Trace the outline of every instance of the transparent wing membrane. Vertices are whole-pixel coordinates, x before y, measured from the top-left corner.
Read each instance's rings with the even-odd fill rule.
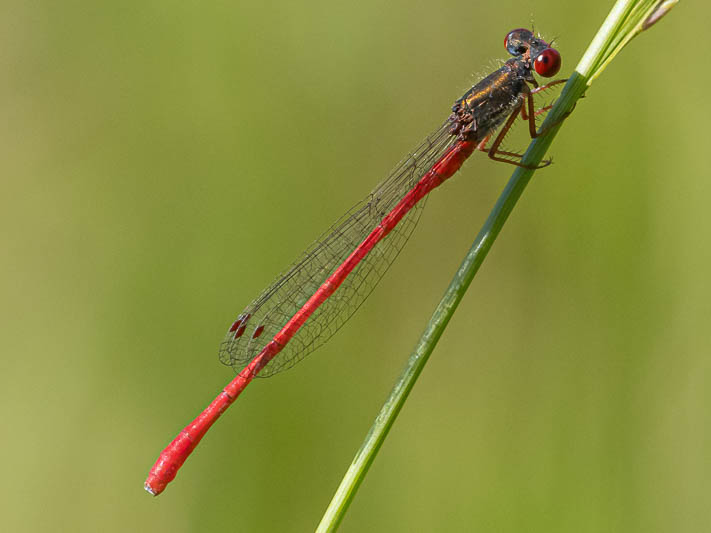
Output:
[[[239,371],[261,351],[339,266],[378,225],[382,220],[433,165],[455,142],[454,136],[450,134],[451,122],[447,120],[421,143],[411,155],[400,163],[365,199],[353,207],[303,253],[301,257],[240,314],[226,335],[219,352],[221,362]],[[325,342],[348,320],[369,295],[402,249],[416,226],[425,203],[425,198],[410,210],[395,228],[364,257],[333,294],[316,309],[280,353],[270,361],[258,375],[268,377],[291,367]]]

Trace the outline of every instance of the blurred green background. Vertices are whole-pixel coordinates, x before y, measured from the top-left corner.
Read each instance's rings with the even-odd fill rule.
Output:
[[[160,449],[217,394],[234,373],[217,362],[217,346],[237,313],[339,215],[361,198],[447,114],[453,101],[505,56],[502,39],[511,28],[534,25],[562,51],[563,75],[570,74],[613,2],[502,1],[496,2],[121,2],[4,2],[0,18],[2,205],[0,409],[3,417],[0,493],[5,531],[311,531],[315,526],[458,264],[513,170],[477,155],[445,187],[433,193],[414,237],[377,290],[338,336],[293,370],[253,385],[211,432],[162,497],[152,499],[141,486]],[[708,88],[711,83],[702,48],[711,6],[683,1],[662,23],[633,42],[594,85],[552,145],[555,166],[537,173],[442,339],[343,523],[342,531],[702,531],[711,529],[710,387],[711,243]]]

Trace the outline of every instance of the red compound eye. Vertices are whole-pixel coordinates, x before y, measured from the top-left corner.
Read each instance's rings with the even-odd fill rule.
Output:
[[[559,52],[552,48],[547,48],[535,58],[534,65],[535,71],[540,75],[544,77],[552,77],[559,72],[561,64],[561,58]]]

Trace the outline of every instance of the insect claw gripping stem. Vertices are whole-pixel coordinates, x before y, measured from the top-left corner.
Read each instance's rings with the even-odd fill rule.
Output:
[[[543,110],[534,111],[532,95],[565,80],[559,80],[539,87],[532,73],[549,78],[558,73],[561,55],[528,29],[517,29],[506,34],[505,47],[512,56],[504,65],[477,83],[454,104],[451,115],[378,185],[371,194],[344,215],[305,252],[295,263],[240,314],[230,327],[220,347],[220,360],[234,368],[238,374],[196,419],[187,425],[163,451],[151,470],[144,486],[153,495],[159,495],[175,477],[179,469],[212,425],[257,375],[269,376],[292,366],[331,337],[365,300],[403,247],[416,225],[427,195],[457,172],[475,149],[486,151],[491,159],[523,167],[520,154],[498,150],[504,137],[519,113],[528,119],[530,136],[536,137],[535,117]],[[488,151],[485,144],[501,128]],[[544,161],[537,169],[551,162]]]

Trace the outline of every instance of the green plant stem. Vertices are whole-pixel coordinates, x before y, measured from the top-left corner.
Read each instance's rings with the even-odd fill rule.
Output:
[[[336,492],[317,529],[319,533],[336,530],[362,481],[434,348],[511,212],[533,175],[534,170],[517,167],[445,292],[399,378],[375,420]],[[597,34],[541,127],[546,133],[531,142],[522,160],[525,164],[534,166],[539,164],[561,125],[563,117],[572,111],[577,101],[585,92],[592,80],[599,75],[609,62],[632,37],[644,30],[643,23],[663,2],[668,12],[670,2],[619,0]],[[626,35],[618,35],[622,28]]]
[[[318,532],[335,531],[369,467],[383,442],[440,337],[512,210],[533,175],[534,170],[517,167],[451,282],[430,320],[404,369],[374,422],[335,494],[318,528]],[[585,90],[586,86],[583,77],[576,76],[576,80],[569,80],[560,97],[567,95],[568,106],[556,105],[548,116],[562,116]],[[540,162],[559,125],[557,125],[547,135],[534,139],[523,158],[524,163],[534,165]],[[543,125],[551,121],[547,118]]]

